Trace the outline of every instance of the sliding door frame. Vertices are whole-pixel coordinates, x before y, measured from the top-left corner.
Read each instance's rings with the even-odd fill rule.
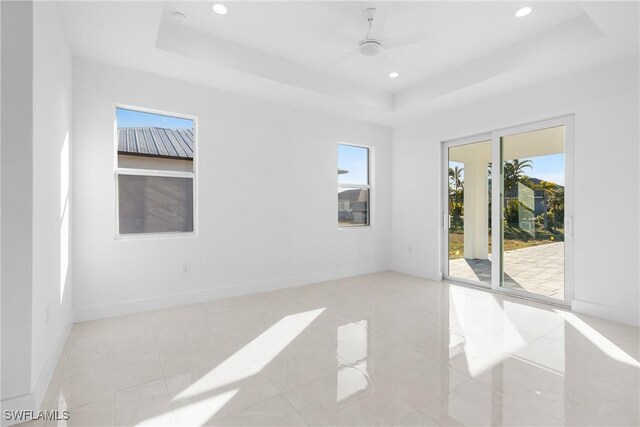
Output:
[[[575,137],[574,114],[505,128],[482,134],[442,142],[442,162],[443,168],[441,189],[442,193],[442,257],[443,279],[449,281],[490,289],[495,292],[531,299],[555,305],[570,306],[574,296],[574,153]],[[501,220],[503,215],[503,179],[502,138],[511,135],[555,127],[564,126],[565,183],[564,248],[564,299],[562,300],[529,292],[502,287],[503,269],[503,229]],[[492,156],[491,208],[492,234],[492,270],[490,286],[483,282],[463,279],[449,276],[449,262],[448,247],[449,243],[448,216],[448,186],[449,148],[491,140]]]
[[[491,289],[493,286],[478,280],[470,280],[459,278],[449,276],[449,213],[448,209],[449,203],[448,184],[449,178],[448,174],[449,166],[449,149],[453,147],[461,146],[488,141],[492,141],[492,132],[485,133],[459,138],[443,142],[443,148],[442,152],[443,156],[443,170],[441,191],[442,195],[443,210],[441,218],[441,222],[443,235],[442,242],[443,244],[442,249],[443,259],[442,272],[444,280],[457,282],[484,288]],[[492,157],[493,155],[493,141],[492,143]],[[494,272],[492,270],[492,282]]]

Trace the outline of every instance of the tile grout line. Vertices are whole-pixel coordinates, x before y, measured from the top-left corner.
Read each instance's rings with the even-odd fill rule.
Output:
[[[311,426],[311,424],[298,410],[287,397],[284,393],[281,393],[281,395],[288,404],[294,410],[307,426]]]

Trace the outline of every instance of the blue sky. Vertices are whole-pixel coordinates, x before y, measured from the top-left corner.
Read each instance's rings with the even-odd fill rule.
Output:
[[[564,153],[558,154],[527,158],[533,162],[533,166],[530,170],[528,167],[525,171],[526,175],[564,186],[565,185],[564,168],[564,164],[565,158]]]
[[[192,120],[173,117],[164,115],[149,113],[117,108],[117,124],[118,128],[143,127],[154,127],[180,129],[193,129],[193,122]]]
[[[344,169],[350,171],[346,174],[338,175],[338,183],[355,184],[367,184],[367,177],[368,149],[354,146],[339,144],[338,147],[338,169]]]
[[[565,186],[564,167],[565,156],[563,152],[559,154],[549,155],[519,159],[522,160],[531,160],[533,164],[531,168],[526,168],[524,173],[528,176]],[[463,163],[449,161],[449,167],[453,167],[457,166],[461,168],[464,167]],[[464,170],[461,174],[464,180]]]

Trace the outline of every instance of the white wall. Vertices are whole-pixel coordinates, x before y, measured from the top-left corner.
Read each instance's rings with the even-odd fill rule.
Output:
[[[439,280],[442,274],[441,233],[441,141],[554,117],[575,113],[575,293],[574,310],[634,324],[639,324],[640,280],[638,266],[640,257],[639,238],[639,122],[639,80],[638,55],[619,61],[499,96],[461,108],[440,112],[395,129],[392,136],[392,269]]]
[[[73,232],[74,306],[77,320],[96,318],[165,306],[307,283],[387,269],[389,257],[389,131],[384,128],[350,120],[322,115],[274,102],[253,99],[167,78],[122,69],[78,58],[74,63],[73,172],[74,211]],[[198,237],[115,240],[114,121],[116,103],[198,116],[198,192],[197,201]],[[337,143],[341,141],[375,147],[374,201],[371,228],[337,230]],[[191,273],[182,272],[184,264],[190,264]]]
[[[49,384],[73,319],[70,273],[67,269],[69,257],[68,232],[64,219],[69,219],[69,207],[65,206],[69,188],[71,109],[71,56],[54,2],[3,2],[2,46],[3,71],[2,128],[2,285],[3,301],[2,320],[2,403],[3,409],[38,409]]]
[[[72,64],[71,55],[54,2],[34,2],[33,109],[33,224],[32,307],[32,370],[31,387],[36,393],[36,403],[41,400],[48,384],[73,319],[70,259],[70,157],[72,104]]]
[[[32,5],[28,2],[1,2],[2,18],[0,39],[2,60],[2,122],[0,128],[2,143],[0,152],[1,162],[1,231],[2,235],[0,264],[2,295],[2,328],[1,335],[2,367],[1,371],[2,381],[0,393],[4,410],[16,407],[22,403],[7,401],[29,395],[31,374],[31,277],[32,247],[31,243],[32,229],[32,130],[32,38],[33,16]]]

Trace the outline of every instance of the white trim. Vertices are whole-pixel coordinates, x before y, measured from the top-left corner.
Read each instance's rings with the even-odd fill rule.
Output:
[[[199,132],[197,116],[158,110],[149,108],[116,103],[114,111],[114,191],[115,198],[114,203],[114,240],[144,240],[164,238],[198,237],[199,221],[198,209],[199,191],[198,166]],[[117,115],[118,108],[127,110],[160,115],[193,121],[194,144],[193,153],[192,172],[127,168],[119,168],[118,163],[118,138]],[[135,233],[121,234],[119,230],[119,188],[118,179],[119,175],[171,177],[192,179],[192,200],[193,230],[184,232],[142,233]]]
[[[436,282],[441,282],[443,279],[439,276],[435,276],[430,272],[426,269],[416,268],[416,266],[397,263],[393,263],[391,267],[391,271],[399,273],[406,274],[418,277]]]
[[[136,112],[140,112],[168,116],[176,118],[197,121],[197,116],[182,113],[163,110],[154,109],[145,107],[136,106],[128,104],[116,103],[115,106],[116,109],[123,109],[130,110]]]
[[[53,378],[54,373],[62,355],[65,345],[69,337],[72,328],[73,322],[72,322],[67,325],[54,344],[44,366],[39,375],[33,391],[36,408],[40,408],[41,407],[48,388]]]
[[[571,302],[570,301],[558,299],[543,295],[532,293],[534,292],[521,291],[516,289],[512,289],[503,287],[499,287],[498,289],[491,289],[492,291],[503,294],[512,296],[536,301],[567,308],[571,306]]]
[[[167,177],[186,178],[193,179],[196,175],[192,172],[179,171],[161,170],[144,169],[126,168],[117,168],[115,172],[118,175],[127,175],[144,176]]]
[[[363,148],[370,149],[373,147],[369,145],[367,145],[349,142],[342,141],[338,141],[338,145],[346,145],[355,147],[359,148]]]
[[[496,292],[503,289],[499,286],[503,279],[503,248],[502,205],[504,197],[502,190],[503,172],[501,145],[499,140],[496,140],[496,132],[491,133],[492,154],[491,152],[492,161],[491,200],[490,200],[492,208],[491,212],[492,244],[492,255],[499,254],[499,257],[492,256],[491,275],[491,289]],[[494,199],[498,199],[498,203],[494,203]]]
[[[440,190],[440,204],[439,208],[440,218],[440,225],[439,242],[440,246],[439,263],[440,269],[439,274],[441,278],[448,276],[449,270],[448,247],[449,242],[448,227],[448,218],[449,214],[448,207],[448,183],[449,179],[448,172],[448,146],[446,142],[443,142],[440,146],[440,160],[442,168],[439,180]]]
[[[345,230],[364,229],[369,229],[373,228],[373,224],[355,224],[350,226],[344,225],[340,225],[337,227],[338,231]]]
[[[14,425],[30,420],[18,420],[14,419],[10,420],[6,420],[4,416],[4,411],[21,411],[34,409],[34,412],[36,407],[33,393],[26,394],[0,401],[0,405],[2,409],[2,417],[0,424],[2,427]]]
[[[469,279],[453,277],[448,275],[443,275],[442,280],[448,282],[468,285],[489,290],[493,290],[490,284],[477,280],[469,280]]]
[[[70,333],[73,323],[69,323],[56,340],[38,377],[33,389],[30,393],[4,400],[1,401],[2,410],[31,410],[35,411],[39,410],[42,406],[44,398],[53,378],[55,370],[59,362]],[[12,420],[8,421],[4,419],[4,414],[3,412],[1,424],[3,427],[17,424],[18,422],[29,421],[27,420]]]
[[[345,189],[353,188],[366,189],[370,189],[371,187],[371,185],[365,184],[347,184],[339,183],[338,186],[338,188],[347,188]]]
[[[183,232],[178,231],[176,232],[150,233],[131,233],[122,235],[118,235],[115,240],[116,244],[118,242],[135,240],[162,239],[192,238],[198,237],[197,233],[193,231]]]
[[[442,142],[447,148],[452,147],[466,145],[474,143],[477,143],[489,141],[492,139],[492,133],[490,132],[480,133],[480,134],[447,140]]]
[[[574,299],[572,302],[571,307],[574,312],[614,321],[638,327],[640,324],[640,312],[631,310],[627,310],[616,307],[599,304],[591,302]]]
[[[388,266],[384,264],[374,264],[372,265],[365,265],[325,272],[296,276],[292,276],[273,280],[249,282],[241,284],[230,284],[212,289],[204,289],[194,291],[126,301],[118,303],[75,308],[75,317],[77,322],[92,320],[148,311],[153,310],[226,298],[301,286],[323,282],[342,278],[388,271]]]
[[[506,292],[502,289],[494,290],[489,287],[481,286],[477,286],[476,284],[469,281],[449,280],[442,279],[443,282],[454,286],[461,286],[471,288],[496,294],[509,298],[513,298],[540,303],[553,306],[565,310],[569,310],[570,308],[559,300],[541,301],[540,299],[533,297],[536,294],[522,292],[520,293],[514,293]]]
[[[568,114],[554,118],[544,119],[539,121],[529,122],[524,124],[511,126],[498,129],[492,132],[492,134],[513,135],[523,133],[565,125],[569,120],[573,120],[574,114]]]
[[[564,116],[565,122],[565,164],[564,203],[565,207],[564,220],[564,232],[565,290],[565,302],[571,306],[575,296],[575,231],[574,227],[575,207],[575,115]]]

